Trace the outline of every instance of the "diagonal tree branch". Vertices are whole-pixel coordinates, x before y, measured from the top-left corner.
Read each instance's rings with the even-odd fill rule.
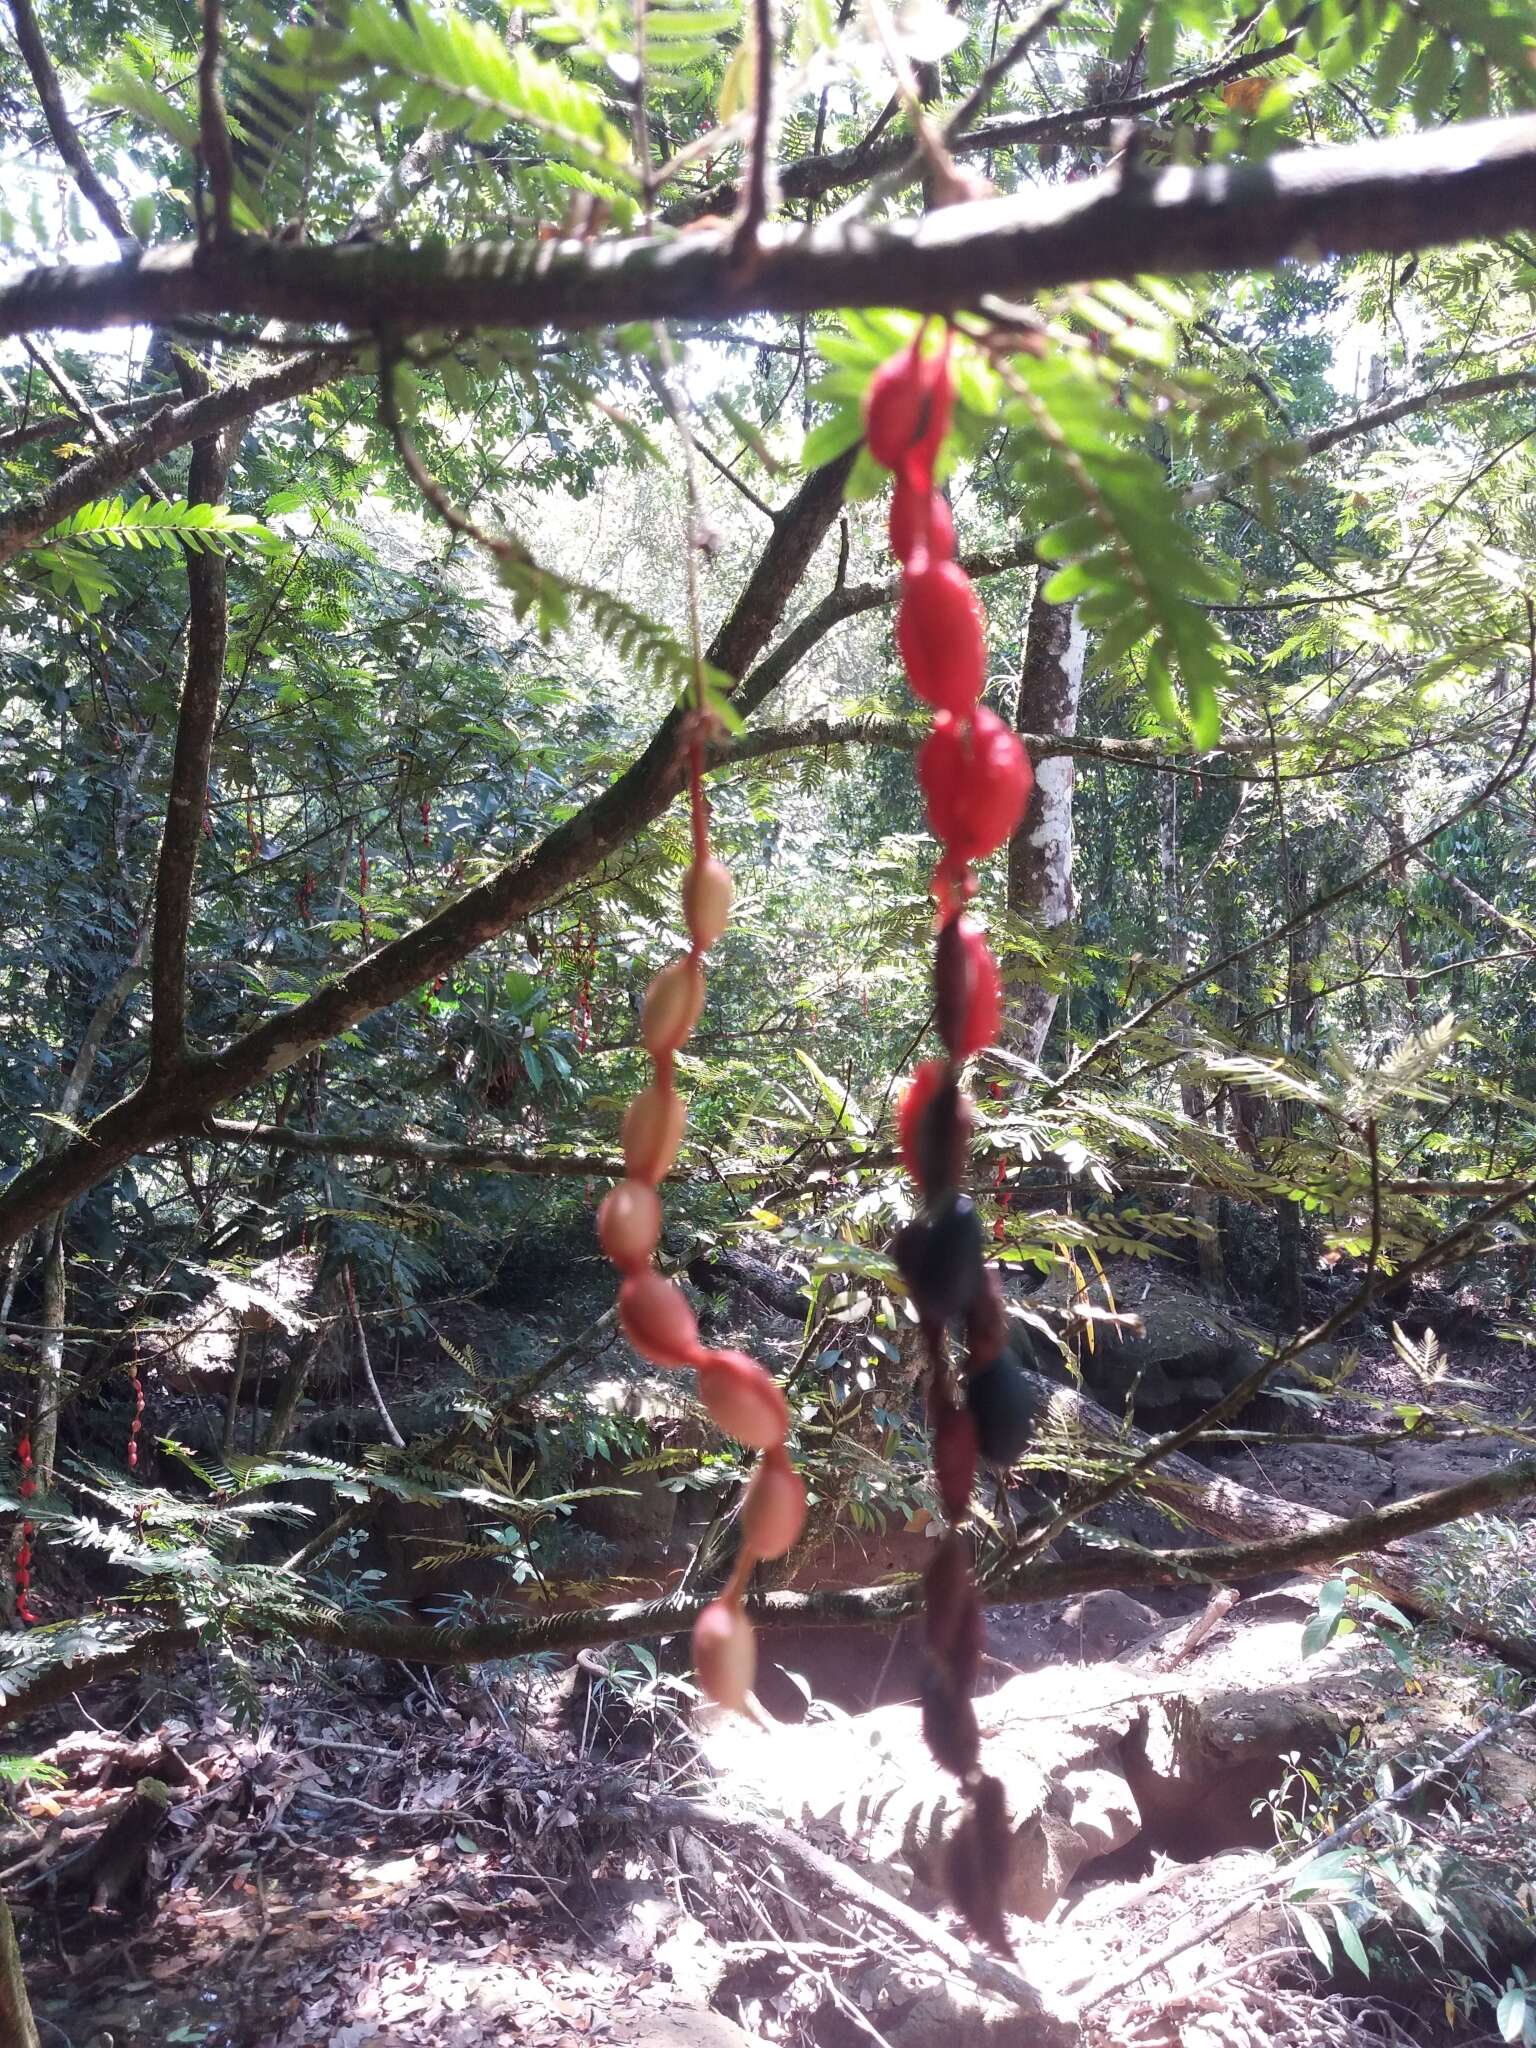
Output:
[[[1073,187],[963,204],[874,229],[861,223],[765,228],[751,268],[733,266],[731,228],[573,244],[475,243],[445,248],[356,243],[327,246],[240,238],[218,247],[164,246],[113,264],[35,267],[0,290],[0,337],[46,328],[90,329],[215,313],[329,322],[401,333],[448,327],[578,328],[757,311],[797,312],[901,303],[918,311],[943,312],[1055,286],[1151,273],[1179,276],[1369,251],[1402,252],[1536,228],[1536,113],[1350,145],[1289,151],[1262,162],[1168,169],[1151,177],[1119,169]]]
[[[0,1191],[0,1248],[137,1154],[172,1137],[195,1135],[215,1108],[438,975],[579,879],[665,810],[684,784],[680,711],[671,712],[629,770],[524,855],[417,927],[356,964],[301,1005],[274,1016],[220,1053],[176,1062],[168,1028],[185,975],[184,930],[178,962],[172,937],[156,961],[156,995],[167,1025],[163,1052],[176,1078],[167,1086],[162,1070],[50,1157],[38,1158]],[[779,514],[755,569],[705,655],[711,666],[738,677],[756,660],[839,509],[852,452],[809,476]],[[182,794],[199,790],[199,809],[178,811],[173,828],[197,830],[206,753],[199,751],[200,733],[189,733]],[[177,853],[160,898],[174,916],[190,901],[191,865],[184,849]],[[198,725],[208,709],[201,687],[197,701]]]
[[[65,104],[59,80],[29,0],[10,0],[19,46],[37,92],[54,145],[73,176],[81,192],[109,233],[120,242],[136,246],[137,241],[126,222],[115,198],[89,159]]]

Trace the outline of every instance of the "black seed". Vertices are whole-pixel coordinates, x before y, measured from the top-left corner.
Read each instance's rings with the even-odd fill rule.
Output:
[[[991,1464],[1004,1468],[1013,1465],[1028,1446],[1042,1408],[1031,1384],[1012,1355],[1005,1351],[993,1363],[968,1378],[966,1385],[966,1401],[976,1425],[980,1455]]]
[[[967,1197],[957,1197],[935,1215],[914,1220],[899,1232],[893,1248],[895,1260],[921,1321],[939,1326],[965,1311],[975,1299],[985,1280],[981,1223],[973,1204]]]

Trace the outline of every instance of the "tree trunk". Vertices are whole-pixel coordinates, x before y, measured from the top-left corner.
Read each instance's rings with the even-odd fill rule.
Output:
[[[1074,761],[1063,754],[1035,763],[1035,784],[1021,827],[1008,846],[1007,909],[1011,920],[1026,920],[1049,938],[1059,935],[1072,918],[1075,906],[1072,882]],[[1041,592],[1052,570],[1037,570],[1027,626],[1015,720],[1017,730],[1070,738],[1077,730],[1087,636],[1071,606],[1046,602]],[[1058,994],[1035,979],[1009,992],[1006,1031],[1007,1041],[1028,1060],[1039,1061],[1056,1011]]]
[[[1181,879],[1178,802],[1180,784],[1177,776],[1165,775],[1159,780],[1159,861],[1162,886],[1166,953],[1176,981],[1184,977],[1189,967],[1189,935]],[[1203,1228],[1197,1243],[1201,1281],[1213,1291],[1221,1286],[1224,1278],[1215,1196],[1208,1190],[1197,1191],[1191,1198],[1191,1214]],[[1204,1128],[1207,1123],[1207,1106],[1203,1090],[1192,1082],[1180,1081],[1181,1110],[1191,1124]],[[1180,1001],[1171,1012],[1173,1037],[1180,1042],[1190,1038],[1188,1006]]]
[[[40,2037],[34,2022],[27,1994],[13,1922],[5,1898],[0,1894],[0,2041],[8,2048],[40,2048]]]

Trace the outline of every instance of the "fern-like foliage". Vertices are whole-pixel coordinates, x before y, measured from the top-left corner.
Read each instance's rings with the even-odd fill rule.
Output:
[[[276,536],[254,516],[233,511],[221,504],[192,504],[183,499],[162,501],[143,496],[130,502],[120,497],[90,501],[49,530],[43,538],[46,543],[66,541],[95,546],[158,548],[179,543],[192,552],[223,552],[240,543],[272,548],[280,544]]]
[[[555,153],[580,166],[633,186],[635,177],[624,135],[609,119],[600,94],[524,44],[509,45],[489,23],[479,22],[449,6],[416,6],[400,12],[383,0],[360,0],[345,13],[338,27],[291,30],[285,46],[294,67],[291,82],[300,89],[366,77],[374,91],[397,102],[402,119],[410,125],[433,125],[483,143],[497,137],[509,122],[535,128]]]

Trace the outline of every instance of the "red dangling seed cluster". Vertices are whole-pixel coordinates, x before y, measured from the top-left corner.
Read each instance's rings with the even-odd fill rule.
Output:
[[[14,1573],[16,1621],[23,1626],[30,1626],[38,1619],[30,1603],[32,1545],[36,1525],[29,1519],[23,1519],[20,1529],[20,1538],[15,1560]],[[37,1488],[33,1470],[33,1457],[30,1433],[24,1433],[18,1440],[16,1452],[20,1475],[18,1494],[24,1501],[35,1497]]]
[[[939,914],[934,983],[935,1021],[947,1056],[921,1065],[898,1106],[898,1136],[903,1159],[923,1198],[923,1211],[897,1235],[895,1253],[929,1356],[928,1399],[936,1484],[950,1526],[925,1580],[925,1626],[930,1665],[923,1696],[923,1731],[933,1756],[960,1778],[970,1809],[953,1845],[950,1893],[978,1933],[1000,1948],[1008,1945],[1002,1909],[1010,1832],[1001,1786],[980,1769],[980,1736],[971,1696],[980,1666],[984,1625],[962,1530],[981,1459],[1006,1466],[1022,1451],[1032,1422],[1027,1384],[1009,1353],[997,1275],[985,1266],[981,1220],[961,1189],[973,1120],[960,1069],[997,1036],[1001,1013],[1000,975],[981,928],[964,911],[977,889],[970,865],[1008,842],[1023,819],[1034,781],[1029,759],[1020,739],[980,702],[986,679],[985,615],[969,578],[954,557],[954,523],[933,474],[953,406],[948,337],[934,354],[925,354],[921,327],[910,347],[878,369],[866,394],[866,439],[871,455],[895,473],[889,537],[903,571],[895,637],[912,689],[938,713],[916,763],[931,828],[944,849],[932,883]],[[957,1399],[945,1349],[951,1322],[963,1328],[965,1399]]]
[[[723,1706],[740,1709],[747,1705],[755,1670],[755,1636],[741,1602],[755,1563],[784,1555],[799,1537],[806,1514],[806,1491],[787,1456],[788,1407],[780,1387],[759,1363],[741,1352],[706,1348],[685,1293],[651,1263],[661,1235],[662,1217],[656,1186],[670,1169],[681,1142],[687,1114],[674,1082],[674,1062],[698,1023],[705,997],[704,956],[727,928],[733,892],[730,874],[710,852],[701,735],[698,730],[690,742],[689,778],[694,857],[682,886],[682,905],[691,943],[687,953],[654,976],[643,1004],[640,1035],[653,1063],[653,1082],[630,1103],[620,1132],[627,1175],[603,1198],[596,1224],[603,1251],[619,1270],[618,1318],[626,1338],[643,1357],[660,1366],[695,1370],[700,1400],[718,1427],[763,1454],[743,1497],[739,1553],[728,1584],[700,1613],[693,1634],[694,1665],[703,1691]]]
[[[130,1472],[136,1471],[139,1462],[142,1419],[145,1407],[145,1398],[139,1370],[138,1347],[136,1337],[130,1367],[130,1383],[134,1399],[134,1414],[130,1426],[127,1450],[127,1464]]]

